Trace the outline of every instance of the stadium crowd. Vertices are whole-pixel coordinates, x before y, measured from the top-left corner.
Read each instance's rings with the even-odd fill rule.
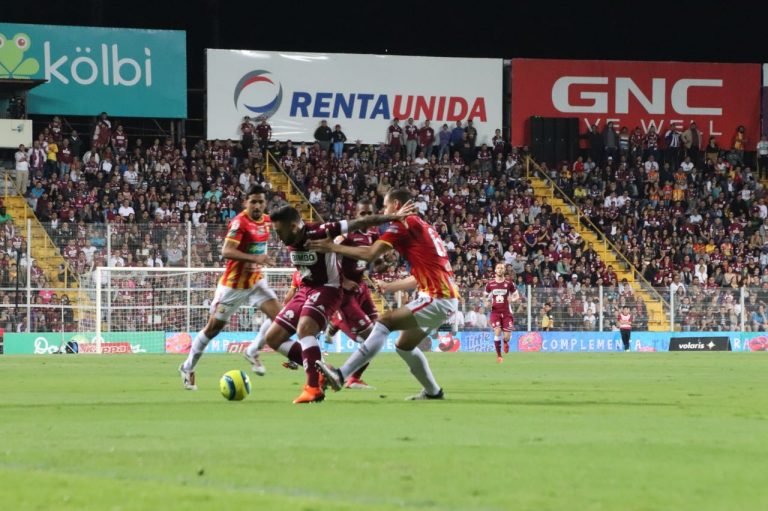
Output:
[[[391,188],[408,187],[416,204],[444,241],[465,299],[462,327],[482,327],[484,313],[483,287],[497,262],[504,262],[524,297],[529,287],[534,300],[532,320],[536,329],[544,302],[552,302],[555,329],[596,329],[598,286],[604,286],[604,329],[614,328],[618,309],[625,304],[633,308],[640,330],[648,320],[645,305],[633,292],[566,221],[562,213],[536,199],[524,168],[528,149],[509,146],[498,129],[490,144],[477,144],[477,132],[471,121],[438,127],[395,120],[387,129],[386,142],[375,145],[349,142],[341,126],[319,125],[313,144],[273,140],[268,121],[243,119],[240,140],[187,142],[156,138],[151,142],[128,136],[122,126],[102,113],[86,141],[75,131],[66,132],[58,116],[40,131],[31,149],[20,147],[15,159],[22,189],[28,183],[25,195],[75,273],[85,274],[95,266],[222,266],[218,246],[228,220],[238,213],[243,192],[253,183],[268,185],[264,172],[266,151],[270,151],[324,219],[339,219],[352,214],[356,200],[367,195],[381,206],[383,195]],[[542,170],[582,207],[583,214],[602,229],[655,286],[677,288],[677,305],[683,328],[732,328],[735,308],[727,306],[743,284],[768,289],[768,212],[761,188],[747,168],[723,154],[712,160],[713,150],[687,151],[682,133],[679,151],[667,151],[659,136],[628,134],[622,129],[613,148],[605,133],[591,134],[587,157]],[[732,314],[720,318],[697,313],[715,300]],[[517,304],[518,328],[526,329],[526,304]],[[286,204],[283,193],[273,192],[267,210]],[[408,273],[402,266],[376,278],[395,279]],[[764,298],[749,295],[749,307],[762,302]],[[187,253],[187,235],[192,236],[191,253]],[[42,289],[51,284],[38,280],[34,284]]]
[[[743,126],[736,129],[729,148],[720,148],[714,136],[707,137],[692,123],[683,132],[674,126],[661,135],[653,129],[644,135],[638,127],[631,134],[625,126],[617,132],[609,125],[599,132],[595,126],[588,135],[588,147],[585,157],[580,156],[574,161],[542,166],[542,172],[579,206],[582,215],[607,236],[632,264],[641,271],[645,279],[669,300],[672,293],[678,322],[684,330],[739,330],[741,323],[741,288],[745,289],[745,329],[765,331],[766,325],[765,307],[768,302],[768,208],[765,188],[759,178],[768,177],[768,144],[765,137],[756,146],[760,176],[756,175],[745,156],[747,143]]]

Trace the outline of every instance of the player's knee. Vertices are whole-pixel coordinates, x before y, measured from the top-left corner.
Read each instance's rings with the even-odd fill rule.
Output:
[[[212,338],[219,334],[226,324],[225,322],[215,318],[211,318],[208,322],[205,328],[205,334],[208,338]]]
[[[309,336],[315,336],[319,333],[320,329],[318,323],[314,320],[310,318],[306,317],[302,317],[299,322],[297,328],[297,334],[300,339]]]

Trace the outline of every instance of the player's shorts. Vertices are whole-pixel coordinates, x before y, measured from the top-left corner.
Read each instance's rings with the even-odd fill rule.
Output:
[[[217,320],[228,322],[230,318],[237,310],[241,306],[247,304],[251,307],[260,308],[262,304],[270,300],[277,299],[275,292],[269,288],[265,279],[259,279],[252,288],[246,289],[235,289],[218,284],[210,308],[210,312]]]
[[[489,319],[490,327],[494,329],[501,328],[505,332],[509,332],[513,331],[514,327],[514,320],[513,316],[510,312],[506,311],[492,311]]]
[[[378,319],[379,315],[378,310],[373,300],[371,292],[369,288],[365,283],[361,283],[357,292],[356,298],[363,312],[374,322]]]
[[[458,309],[459,303],[458,298],[434,298],[427,295],[420,294],[416,299],[406,304],[406,306],[413,314],[420,328],[428,335],[450,321],[451,318]]]
[[[360,333],[372,327],[373,323],[378,317],[378,313],[372,300],[370,292],[367,286],[362,283],[356,292],[344,292],[342,302],[339,310],[340,314],[336,314],[332,320],[332,324],[340,329],[352,339],[355,340]]]
[[[313,319],[319,326],[321,331],[325,329],[328,323],[328,319],[338,311],[342,301],[342,292],[341,288],[325,286],[311,286],[301,285],[290,301],[284,306],[275,319],[277,323],[291,333],[296,332],[300,316],[307,316]]]

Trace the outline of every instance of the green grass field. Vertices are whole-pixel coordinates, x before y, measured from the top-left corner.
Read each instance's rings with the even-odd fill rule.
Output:
[[[491,354],[435,354],[429,358],[448,399],[442,402],[404,402],[402,398],[420,389],[398,357],[386,353],[375,360],[366,378],[378,390],[331,393],[323,404],[292,406],[303,379],[301,373],[280,369],[277,356],[265,356],[269,374],[253,378],[252,396],[239,403],[226,402],[218,393],[218,377],[227,369],[247,367],[238,355],[205,356],[198,370],[199,392],[182,391],[176,371],[179,356],[0,356],[0,505],[7,510],[196,510],[239,508],[270,510],[375,510],[408,509],[461,510],[768,510],[768,418],[767,359],[759,354],[724,353],[634,354],[531,354],[511,355],[499,366]]]

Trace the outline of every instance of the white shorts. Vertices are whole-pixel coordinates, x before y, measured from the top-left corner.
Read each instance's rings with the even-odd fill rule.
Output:
[[[427,334],[429,334],[450,321],[451,318],[458,309],[459,304],[459,300],[455,298],[434,298],[427,295],[419,295],[416,299],[406,304],[406,306],[413,314],[420,328]]]
[[[277,300],[277,296],[273,290],[267,286],[266,279],[259,279],[251,289],[235,289],[218,284],[216,290],[213,300],[210,307],[210,313],[214,315],[217,320],[228,322],[231,316],[243,305],[248,304],[249,307],[260,308],[263,303],[273,299]]]

